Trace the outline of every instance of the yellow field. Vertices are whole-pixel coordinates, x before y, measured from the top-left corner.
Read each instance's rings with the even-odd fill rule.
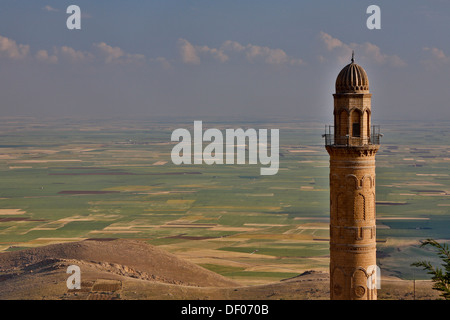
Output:
[[[0,215],[22,215],[26,213],[26,212],[20,209],[0,209]]]

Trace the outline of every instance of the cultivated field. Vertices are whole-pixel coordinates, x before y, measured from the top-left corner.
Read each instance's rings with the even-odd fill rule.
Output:
[[[328,159],[321,136],[324,124],[298,121],[224,123],[204,121],[204,128],[280,128],[280,170],[275,176],[260,176],[260,165],[173,165],[169,155],[175,143],[170,142],[171,132],[178,127],[192,130],[193,121],[95,121],[12,119],[2,119],[0,131],[0,251],[10,251],[56,243],[95,238],[125,238],[142,240],[162,248],[192,262],[243,284],[263,284],[293,277],[307,270],[328,271],[329,208]],[[426,279],[427,275],[409,264],[417,260],[434,258],[433,254],[417,247],[424,238],[450,239],[450,124],[382,123],[383,140],[377,159],[377,212],[378,262],[383,276],[398,277],[404,279]]]

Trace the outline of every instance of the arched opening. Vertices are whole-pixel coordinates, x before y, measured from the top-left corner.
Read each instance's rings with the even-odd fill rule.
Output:
[[[354,137],[361,137],[361,116],[362,118],[360,111],[358,110],[354,110],[351,115],[351,121],[352,131],[351,136]]]

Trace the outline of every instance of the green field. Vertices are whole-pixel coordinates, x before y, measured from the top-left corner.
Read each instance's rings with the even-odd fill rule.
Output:
[[[204,127],[227,128],[280,128],[280,171],[274,176],[260,176],[260,165],[173,165],[170,158],[172,131],[178,127],[192,130],[193,122],[133,121],[117,120],[99,121],[3,119],[0,129],[0,251],[15,250],[58,242],[90,238],[133,238],[149,242],[224,275],[254,283],[259,279],[282,279],[310,269],[328,270],[328,233],[329,213],[328,158],[321,136],[325,124],[297,121],[223,123],[204,120]],[[403,278],[426,278],[426,274],[409,266],[412,261],[435,258],[430,252],[417,248],[421,239],[430,238],[450,240],[450,127],[448,123],[382,123],[383,140],[377,159],[377,215],[378,261],[383,275],[394,275]]]

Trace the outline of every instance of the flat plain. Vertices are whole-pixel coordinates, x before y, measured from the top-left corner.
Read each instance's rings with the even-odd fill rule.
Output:
[[[192,132],[193,120],[93,120],[49,119],[45,120],[4,118],[0,127],[0,251],[13,251],[56,243],[93,239],[120,238],[144,241],[244,285],[260,285],[294,277],[308,270],[328,271],[329,209],[328,158],[322,137],[324,123],[289,120],[225,122],[203,120],[204,128],[256,128],[280,129],[280,170],[273,176],[260,176],[261,165],[174,165],[169,157],[175,142],[170,141],[172,130],[184,127]],[[442,241],[450,241],[450,123],[414,123],[390,122],[382,124],[382,144],[376,159],[377,225],[377,262],[385,279],[429,279],[426,273],[410,266],[412,262],[425,259],[437,262],[432,252],[419,247],[420,240],[432,238]]]

